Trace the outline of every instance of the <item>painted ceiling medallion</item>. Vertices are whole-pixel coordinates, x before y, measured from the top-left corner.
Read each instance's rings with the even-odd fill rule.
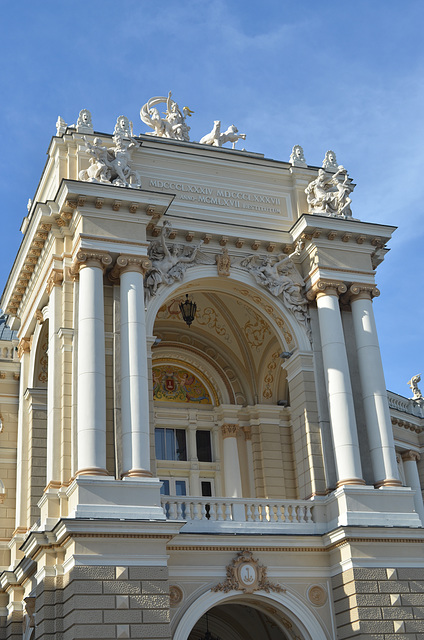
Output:
[[[251,551],[245,550],[238,553],[236,558],[227,566],[226,575],[226,581],[215,586],[211,591],[222,591],[226,593],[233,590],[238,591],[242,591],[245,593],[252,593],[256,591],[262,590],[268,593],[272,591],[280,593],[287,591],[283,587],[268,580],[266,567],[258,563],[258,560],[254,559]]]

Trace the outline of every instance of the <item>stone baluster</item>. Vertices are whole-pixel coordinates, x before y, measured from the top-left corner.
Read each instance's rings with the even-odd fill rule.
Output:
[[[396,458],[386,387],[372,304],[372,297],[379,295],[378,289],[371,285],[354,284],[350,287],[349,291],[357,353],[364,411],[374,477],[375,486],[401,486],[398,476]]]
[[[417,464],[420,460],[420,453],[410,450],[409,451],[402,453],[402,459],[405,476],[405,480],[408,486],[415,490],[415,495],[414,499],[416,511],[420,518],[423,526],[424,526],[424,508],[422,492]]]
[[[122,255],[118,257],[110,276],[113,282],[118,276],[120,280],[121,328],[121,395],[123,476],[136,477],[151,477],[150,464],[149,411],[149,386],[143,279],[146,271],[150,265],[149,259],[145,256]]]
[[[346,292],[347,288],[342,282],[330,282],[319,280],[307,294],[308,299],[312,300],[316,297],[318,313],[324,371],[337,476],[337,486],[346,485],[360,485],[365,484],[362,474],[358,437],[351,384],[346,348],[339,304],[339,294]]]
[[[234,498],[242,497],[242,490],[240,466],[238,451],[237,438],[239,427],[237,424],[223,424],[221,427],[221,431],[223,439],[225,495]]]
[[[77,422],[78,444],[77,469],[76,475],[108,475],[106,468],[106,399],[105,376],[105,346],[103,276],[104,268],[111,264],[112,260],[109,254],[98,251],[82,250],[77,254],[76,261],[71,269],[72,274],[79,270],[78,352],[78,399]]]

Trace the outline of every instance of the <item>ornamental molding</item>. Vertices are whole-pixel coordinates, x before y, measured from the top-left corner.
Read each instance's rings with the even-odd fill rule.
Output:
[[[49,296],[55,286],[61,286],[63,281],[63,270],[61,269],[56,269],[58,270],[53,270],[49,276],[47,282],[46,290]]]
[[[239,552],[226,569],[226,580],[212,588],[211,591],[216,592],[221,591],[225,593],[232,591],[241,591],[245,593],[253,593],[261,590],[267,593],[274,592],[283,593],[287,590],[277,584],[270,582],[267,577],[267,570],[265,566],[259,564],[258,560],[254,559],[251,551],[244,550]]]
[[[82,267],[83,268],[90,266],[100,266],[104,271],[112,262],[112,258],[109,253],[93,250],[79,250],[74,261],[69,269],[69,275],[72,280],[76,280]]]
[[[124,254],[121,254],[117,259],[111,271],[108,276],[111,282],[116,283],[124,272],[136,272],[140,273],[144,276],[151,267],[151,260],[146,256],[140,256]]]
[[[313,301],[317,296],[322,293],[326,293],[328,289],[340,295],[346,293],[347,287],[342,281],[336,280],[335,281],[322,279],[315,282],[307,292],[306,296],[309,301]],[[329,292],[327,295],[331,295]]]
[[[239,425],[237,424],[233,424],[227,423],[222,425],[221,426],[221,432],[223,439],[225,439],[231,437],[237,437],[239,430]]]
[[[318,607],[322,606],[326,603],[327,599],[327,592],[322,586],[318,585],[313,585],[309,587],[307,594],[309,600],[313,606]]]
[[[401,453],[402,462],[403,461],[404,462],[408,461],[419,462],[421,458],[420,454],[418,452],[411,450]]]
[[[31,348],[31,338],[22,338],[19,343],[18,346],[18,358],[21,359],[24,353],[29,353]]]

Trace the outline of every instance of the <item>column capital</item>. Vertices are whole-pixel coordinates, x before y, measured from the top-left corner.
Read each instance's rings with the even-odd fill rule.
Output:
[[[71,279],[76,280],[81,269],[85,267],[95,267],[100,268],[104,271],[112,262],[112,258],[109,253],[96,250],[84,250],[79,250],[74,261],[69,269],[69,275]]]
[[[416,462],[420,461],[421,457],[419,453],[415,451],[411,450],[404,452],[401,455],[403,461],[412,461]]]
[[[22,338],[19,343],[18,346],[18,355],[19,359],[21,359],[24,353],[28,353],[30,352],[31,344],[31,338]]]
[[[317,297],[321,295],[332,295],[337,297],[341,294],[344,294],[347,290],[347,286],[341,281],[336,281],[320,279],[311,286],[306,295],[308,300],[313,301]]]
[[[63,281],[63,270],[61,269],[54,269],[49,276],[47,281],[46,290],[49,296],[55,286],[61,286]]]
[[[347,292],[343,295],[342,300],[343,303],[348,303],[354,300],[365,299],[369,300],[380,295],[379,289],[373,284],[357,283],[353,283],[349,288]]]
[[[221,432],[223,439],[231,437],[237,437],[239,430],[239,424],[234,424],[226,423],[221,425]]]
[[[248,441],[252,439],[251,427],[250,426],[246,426],[242,428],[245,438],[246,441]]]
[[[150,259],[146,256],[141,256],[125,254],[121,254],[117,259],[109,275],[109,279],[116,284],[122,274],[128,272],[136,272],[140,273],[144,276],[147,270],[152,267]]]

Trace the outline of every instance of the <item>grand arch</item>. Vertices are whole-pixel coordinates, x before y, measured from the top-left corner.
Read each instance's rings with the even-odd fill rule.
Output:
[[[329,640],[330,636],[326,634],[320,621],[310,608],[294,594],[288,591],[281,594],[275,593],[270,594],[263,591],[259,591],[251,595],[231,595],[220,592],[207,591],[188,607],[176,625],[173,640],[186,640],[199,619],[207,612],[218,606],[236,604],[245,605],[261,611],[274,621],[281,631],[281,638],[287,638],[287,640]]]

